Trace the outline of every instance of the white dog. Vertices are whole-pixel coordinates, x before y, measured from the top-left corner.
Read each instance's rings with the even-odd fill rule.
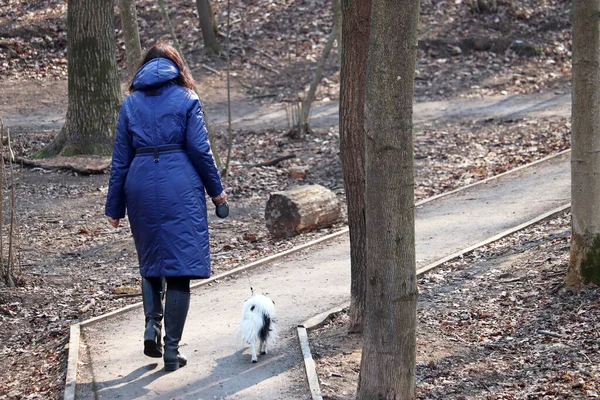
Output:
[[[267,348],[273,345],[276,339],[277,331],[275,317],[275,311],[274,302],[269,298],[260,294],[253,294],[243,303],[242,314],[242,318],[240,324],[239,331],[245,342],[251,346],[253,363],[257,363],[256,345],[258,341],[259,349],[260,354],[267,354]]]

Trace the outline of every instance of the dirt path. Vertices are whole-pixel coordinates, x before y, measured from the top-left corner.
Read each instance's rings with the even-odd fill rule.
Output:
[[[455,99],[417,103],[414,109],[415,124],[422,124],[435,121],[485,120],[490,119],[510,120],[524,117],[539,118],[570,115],[571,108],[570,93],[537,93],[535,94],[499,96],[483,98]],[[58,130],[63,126],[67,105],[67,86],[65,81],[43,83],[31,82],[23,82],[16,86],[13,81],[0,83],[0,115],[4,121],[5,125],[17,133],[54,130]],[[246,96],[239,91],[234,90],[232,94],[232,122],[234,129],[253,130],[276,129],[287,129],[288,119],[283,103],[261,103]],[[225,87],[214,82],[206,82],[199,85],[201,93],[206,93],[203,99],[211,122],[217,129],[225,129],[227,125],[227,108]],[[338,101],[315,102],[312,114],[312,127],[318,129],[326,129],[338,124]]]

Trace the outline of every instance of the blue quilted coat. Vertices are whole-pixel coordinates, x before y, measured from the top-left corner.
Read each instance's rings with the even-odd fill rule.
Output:
[[[138,255],[142,277],[160,277],[183,276],[194,278],[206,278],[210,276],[209,240],[205,191],[212,197],[218,196],[223,190],[219,173],[214,161],[209,143],[201,105],[195,93],[173,82],[179,75],[179,68],[168,59],[156,58],[145,64],[135,75],[133,83],[136,90],[123,101],[118,121],[105,214],[113,218],[123,218],[127,211]]]

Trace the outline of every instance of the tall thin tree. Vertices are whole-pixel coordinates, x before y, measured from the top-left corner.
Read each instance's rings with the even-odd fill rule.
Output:
[[[600,111],[600,0],[574,0],[572,17],[573,25],[572,52],[573,56],[572,87],[572,151],[571,158],[572,192],[571,196],[572,232],[570,260],[566,282],[569,287],[576,288],[582,283],[591,283],[600,284]]]
[[[68,105],[65,125],[55,139],[38,155],[43,156],[88,154],[107,155],[112,154],[112,149],[121,96],[116,62],[114,28],[114,5],[112,0],[68,0],[67,7],[68,51]]]
[[[142,59],[142,53],[139,35],[139,30],[137,18],[136,4],[135,0],[120,0],[120,11],[123,34],[125,44],[127,68],[129,76],[132,77],[136,72]]]
[[[372,0],[372,6],[365,102],[366,170],[367,289],[365,323],[360,375],[357,396],[358,400],[375,399],[414,399],[416,342],[416,309],[418,296],[415,261],[414,204],[413,106],[414,76],[416,61],[419,0],[392,1],[388,0]]]
[[[226,179],[227,178],[233,144],[232,120],[231,115],[231,85],[230,74],[231,70],[230,49],[230,45],[231,23],[230,17],[231,13],[231,1],[227,0],[227,28],[226,51],[227,73],[227,100],[228,122],[228,145],[225,166],[222,172],[222,176]]]
[[[196,3],[199,19],[201,29],[206,52],[209,54],[218,54],[220,51],[220,46],[217,37],[215,18],[209,0],[196,0]]]
[[[325,64],[330,53],[334,43],[338,36],[337,33],[338,28],[334,22],[330,35],[319,60],[317,63],[317,67],[306,97],[302,103],[299,119],[299,127],[302,131],[306,132],[310,131],[310,114],[312,105],[318,85],[322,79]]]
[[[340,149],[348,211],[351,251],[351,279],[350,332],[361,332],[363,328],[364,313],[366,297],[366,237],[365,214],[365,155],[364,110],[367,61],[371,12],[371,0],[342,0],[342,26],[340,104],[339,128],[340,134]]]
[[[168,26],[170,34],[174,43],[175,47],[179,53],[184,63],[188,69],[190,68],[187,62],[175,32],[174,27],[169,16],[167,6],[164,0],[158,0],[159,6],[165,22]],[[212,132],[210,128],[209,119],[206,109],[204,109],[204,117],[208,132],[209,140],[217,168],[221,171],[221,163],[218,149],[215,145]],[[200,101],[203,105],[202,97],[198,91],[196,86],[194,86],[194,90]]]

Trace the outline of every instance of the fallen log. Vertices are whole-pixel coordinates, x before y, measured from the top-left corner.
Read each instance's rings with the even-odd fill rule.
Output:
[[[22,157],[17,157],[16,162],[24,165],[41,168],[47,170],[70,170],[84,174],[95,174],[104,173],[111,165],[111,157],[87,156],[77,156],[67,157],[59,156],[45,159],[29,159]]]
[[[265,209],[265,216],[267,228],[274,237],[290,237],[302,232],[331,226],[341,218],[341,209],[338,199],[332,191],[320,185],[308,185],[295,188],[290,190],[271,193]]]

